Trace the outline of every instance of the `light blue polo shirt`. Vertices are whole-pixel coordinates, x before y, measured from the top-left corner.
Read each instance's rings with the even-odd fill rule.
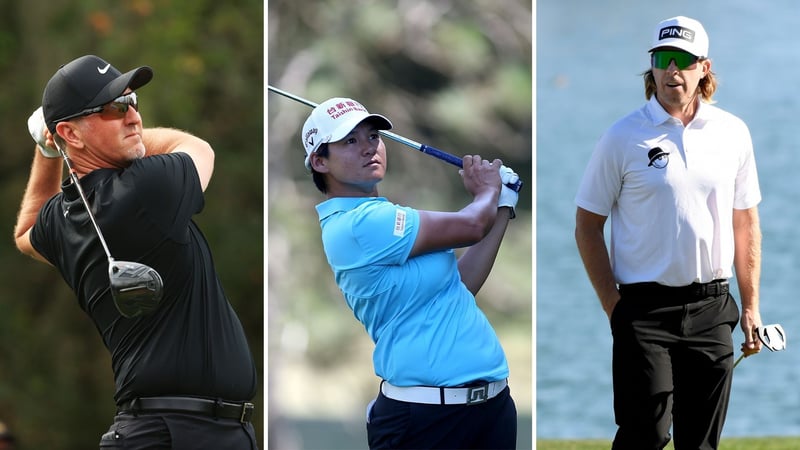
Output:
[[[409,258],[419,227],[419,213],[414,209],[393,204],[383,197],[360,197],[356,198],[333,198],[317,205],[324,249],[336,281],[354,315],[364,326],[375,344],[373,360],[376,375],[396,386],[454,386],[477,380],[495,381],[507,378],[509,371],[505,355],[496,334],[470,292],[461,281],[454,250],[439,251]]]

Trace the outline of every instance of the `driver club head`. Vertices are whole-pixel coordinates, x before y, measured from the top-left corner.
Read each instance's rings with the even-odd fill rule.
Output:
[[[140,263],[124,261],[109,261],[109,276],[111,293],[117,308],[124,317],[131,318],[151,313],[158,305],[163,295],[163,281],[158,272],[146,265]]]
[[[780,324],[772,324],[770,325],[766,325],[758,328],[757,331],[758,336],[763,345],[771,351],[778,351],[785,350],[786,346],[786,335]]]

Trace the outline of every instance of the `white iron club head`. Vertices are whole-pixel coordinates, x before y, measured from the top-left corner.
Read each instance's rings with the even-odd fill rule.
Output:
[[[781,325],[777,324],[771,324],[769,325],[765,325],[756,329],[756,333],[763,346],[767,348],[771,351],[781,351],[786,349],[786,335]],[[733,366],[735,368],[747,355],[743,353],[735,362]]]
[[[771,351],[778,351],[785,350],[786,346],[786,334],[780,324],[772,324],[759,327],[757,330],[757,334],[763,345]]]

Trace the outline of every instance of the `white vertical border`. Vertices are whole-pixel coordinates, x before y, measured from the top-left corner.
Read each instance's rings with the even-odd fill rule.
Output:
[[[536,9],[536,0],[531,0],[531,25],[532,29],[531,38],[531,79],[532,87],[531,91],[532,135],[531,182],[529,183],[532,201],[531,210],[531,231],[533,235],[531,240],[532,244],[531,253],[531,291],[532,295],[531,320],[531,350],[532,354],[531,363],[531,397],[532,443],[534,450],[536,447],[536,426],[537,422],[536,405],[537,376],[536,367],[537,348],[536,319],[537,300],[536,289],[536,276],[537,272],[536,263],[537,234],[536,230],[537,216],[536,212],[537,198],[536,156],[537,152],[536,101],[537,74],[536,55],[537,30]]]
[[[269,386],[268,351],[269,347],[268,294],[268,263],[269,259],[268,230],[269,216],[268,199],[268,128],[268,92],[266,88],[268,81],[267,77],[268,71],[268,0],[263,1],[263,32],[263,65],[262,102],[263,141],[262,145],[263,163],[262,171],[263,175],[263,260],[263,284],[263,341],[262,356],[263,360],[261,377],[262,393],[261,405],[256,406],[262,408],[263,414],[262,419],[263,441],[258,444],[261,449],[268,449],[269,397]]]

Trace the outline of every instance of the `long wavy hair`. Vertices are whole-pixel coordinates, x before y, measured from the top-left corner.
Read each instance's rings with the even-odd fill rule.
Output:
[[[705,77],[701,79],[698,85],[697,92],[705,103],[714,103],[712,98],[717,88],[717,82],[716,77],[713,71],[709,70]],[[656,85],[653,74],[652,69],[649,69],[642,74],[644,82],[646,100],[649,100],[656,92]],[[702,61],[703,59],[697,60]]]

